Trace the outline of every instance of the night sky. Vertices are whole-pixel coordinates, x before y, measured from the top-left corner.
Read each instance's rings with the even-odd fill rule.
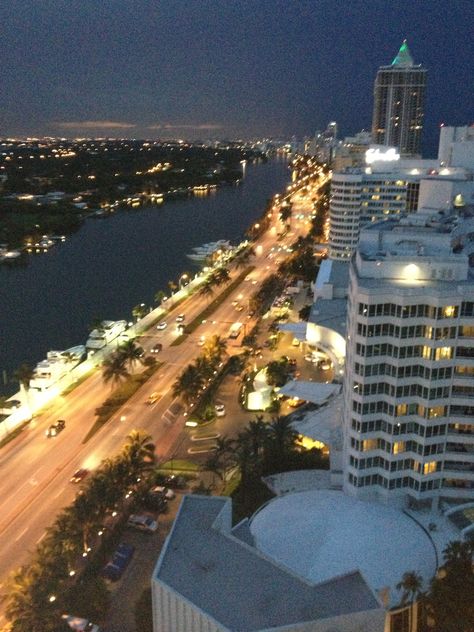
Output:
[[[2,0],[0,4],[0,65],[0,136],[23,135],[99,136],[149,138],[247,138],[264,135],[280,138],[311,135],[334,118],[345,136],[371,125],[373,81],[378,67],[391,62],[405,36],[416,63],[422,63],[429,69],[424,140],[426,154],[434,153],[440,121],[454,125],[473,124],[474,1],[470,0],[197,0]]]

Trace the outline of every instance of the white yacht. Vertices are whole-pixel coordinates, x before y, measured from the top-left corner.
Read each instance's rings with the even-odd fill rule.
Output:
[[[192,260],[199,261],[204,260],[208,257],[215,253],[218,249],[227,250],[232,246],[228,240],[218,240],[220,241],[210,242],[201,246],[195,247],[193,249],[193,253],[186,256]]]
[[[85,358],[86,346],[80,345],[64,351],[49,351],[45,359],[41,361],[36,365],[30,384],[30,388],[42,391],[46,390],[63,377]]]
[[[117,321],[102,321],[100,328],[94,329],[89,335],[89,337],[86,343],[86,348],[89,350],[96,350],[104,347],[111,342],[126,330],[127,326],[127,321],[123,320]]]

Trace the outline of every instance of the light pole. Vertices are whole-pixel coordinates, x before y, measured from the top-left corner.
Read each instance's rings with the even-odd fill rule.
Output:
[[[189,276],[187,273],[184,273],[180,276],[179,280],[179,284],[180,290],[188,284]]]

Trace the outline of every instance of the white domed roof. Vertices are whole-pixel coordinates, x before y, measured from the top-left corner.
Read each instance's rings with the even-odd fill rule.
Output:
[[[334,490],[316,490],[284,495],[272,501],[254,516],[251,523],[251,530],[258,549],[300,575],[315,583],[358,569],[364,576],[373,590],[378,591],[387,588],[394,589],[404,573],[414,571],[422,576],[425,581],[429,581],[436,571],[436,557],[433,545],[424,530],[411,518],[398,509],[379,504],[361,501]]]

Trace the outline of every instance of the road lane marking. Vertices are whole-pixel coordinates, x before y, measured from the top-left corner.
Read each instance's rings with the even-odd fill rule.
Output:
[[[46,530],[39,538],[36,542],[36,544],[39,544],[41,541],[46,535]]]
[[[15,539],[14,541],[16,542],[21,539],[24,534],[25,534],[27,530],[28,532],[29,526],[27,526]]]

